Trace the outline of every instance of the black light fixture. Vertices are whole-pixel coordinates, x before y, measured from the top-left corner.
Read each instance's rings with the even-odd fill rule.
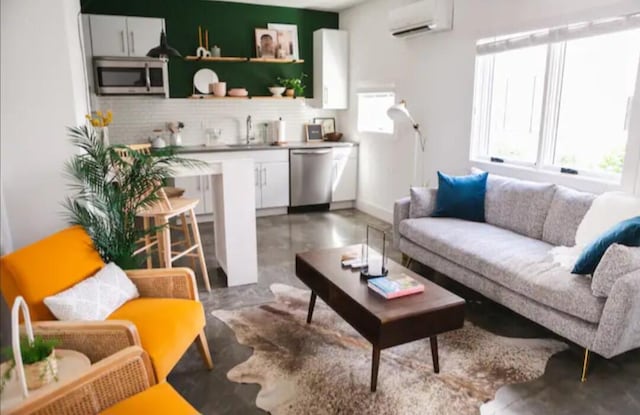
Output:
[[[148,57],[182,57],[182,55],[174,48],[168,45],[165,31],[162,29],[160,37],[160,45],[151,49],[147,54]]]

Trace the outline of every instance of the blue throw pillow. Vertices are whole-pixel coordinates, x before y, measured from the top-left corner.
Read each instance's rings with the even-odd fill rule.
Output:
[[[575,274],[593,274],[599,263],[609,246],[615,243],[628,246],[636,247],[640,246],[640,215],[619,223],[601,235],[589,244],[583,251],[577,261],[572,272]]]
[[[436,207],[431,217],[449,217],[478,222],[485,222],[485,196],[488,173],[485,172],[480,174],[474,175],[455,177],[446,175],[438,171],[438,178],[439,184],[436,197]]]

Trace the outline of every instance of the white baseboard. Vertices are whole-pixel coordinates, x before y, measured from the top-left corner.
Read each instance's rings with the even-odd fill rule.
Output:
[[[272,216],[279,215],[286,215],[288,212],[286,207],[283,207],[279,208],[275,208],[257,209],[256,212],[256,217]]]
[[[376,205],[359,199],[356,202],[356,208],[364,212],[381,220],[385,221],[389,223],[393,223],[393,212]]]
[[[334,202],[330,204],[330,210],[351,209],[353,209],[355,205],[355,201],[345,201],[341,202]]]

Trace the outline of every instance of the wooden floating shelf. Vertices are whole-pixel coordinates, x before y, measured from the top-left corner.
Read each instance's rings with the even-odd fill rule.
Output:
[[[304,97],[291,97],[283,96],[279,97],[271,96],[252,96],[240,97],[226,96],[222,97],[213,95],[193,95],[188,98],[191,99],[199,99],[230,100],[239,100],[260,99],[264,99],[285,100],[304,99]]]
[[[240,62],[263,63],[292,64],[297,64],[304,63],[303,59],[298,60],[290,59],[259,58],[233,57],[206,57],[190,56],[186,56],[184,59],[187,61],[219,62]]]

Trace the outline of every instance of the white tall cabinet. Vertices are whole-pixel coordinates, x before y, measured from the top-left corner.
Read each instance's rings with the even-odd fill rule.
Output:
[[[160,18],[136,17],[104,15],[89,15],[89,19],[91,42],[91,51],[93,56],[132,57],[144,57],[150,49],[159,44],[160,34],[164,27],[164,19]]]
[[[314,105],[320,108],[337,110],[348,109],[348,71],[349,45],[348,32],[334,29],[321,29],[314,32],[313,37],[314,44],[313,48],[314,64]]]

